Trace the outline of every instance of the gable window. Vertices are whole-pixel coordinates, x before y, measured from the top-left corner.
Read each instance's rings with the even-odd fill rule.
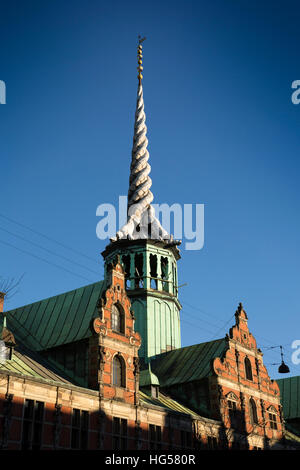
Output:
[[[268,413],[269,417],[270,425],[271,429],[277,430],[277,418],[275,413],[270,412]]]
[[[229,415],[230,420],[232,425],[235,425],[235,421],[237,413],[237,405],[238,399],[236,395],[232,392],[229,392],[226,397],[227,399],[227,403]]]
[[[248,357],[246,357],[244,361],[245,370],[245,374],[246,378],[247,379],[252,381],[253,380],[252,369],[251,363]]]
[[[112,307],[112,315],[111,319],[112,325],[112,330],[124,334],[125,332],[124,323],[124,315],[120,308],[116,305],[114,304]]]
[[[250,412],[250,416],[252,424],[258,424],[257,409],[256,404],[253,398],[251,398],[249,402]]]
[[[236,403],[236,401],[229,399],[228,400],[228,407],[231,412],[235,412],[237,408]]]
[[[159,387],[156,385],[151,385],[151,396],[154,398],[158,399],[159,397]]]
[[[126,372],[125,368],[125,364],[124,360],[120,355],[116,355],[113,360],[113,385],[120,387],[125,387],[126,380],[125,379],[125,372]]]

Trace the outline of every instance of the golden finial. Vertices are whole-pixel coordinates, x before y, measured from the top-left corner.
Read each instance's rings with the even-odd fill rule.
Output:
[[[137,69],[138,71],[138,75],[139,85],[141,85],[141,82],[143,77],[142,73],[143,69],[142,62],[143,55],[142,54],[142,43],[146,38],[147,37],[142,38],[139,34],[138,38],[139,42],[138,47],[138,53],[137,57],[138,61],[138,65]]]

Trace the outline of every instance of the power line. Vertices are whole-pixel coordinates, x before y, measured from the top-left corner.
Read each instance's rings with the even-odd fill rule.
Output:
[[[220,335],[219,334],[219,332],[221,332],[224,328],[225,330],[225,328],[229,323],[230,322],[231,322],[234,317],[234,315],[232,315],[228,321],[219,329],[215,335],[216,336]]]
[[[62,255],[56,253],[36,243],[10,231],[1,227],[0,226],[0,230],[4,231],[5,232],[30,244],[39,248],[40,249],[45,251],[54,256],[59,257],[63,259],[68,262],[80,267],[91,272],[91,273],[99,275],[99,273],[90,269],[87,267]]]
[[[197,320],[205,323],[215,328],[219,328],[219,325],[217,325],[206,320],[205,320],[198,315],[197,316],[192,314],[192,313],[185,311],[184,312],[184,316],[186,315],[193,318]]]
[[[204,309],[197,307],[194,306],[184,301],[183,300],[183,305],[186,305],[195,310],[202,312],[204,315],[215,318],[216,320],[220,322],[221,321],[220,318],[212,314],[208,314]],[[215,336],[217,336],[221,330],[222,331],[224,329],[234,316],[233,314],[228,321],[219,329]],[[255,335],[255,338],[259,338],[270,343],[270,344],[274,344],[276,342],[267,339],[259,335]],[[262,346],[260,345],[261,348],[266,348],[268,347]],[[271,352],[267,352],[263,354],[268,354]],[[285,346],[288,345],[287,343]],[[205,320],[200,320],[203,321]]]
[[[202,330],[207,332],[211,334],[212,334],[212,331],[202,327],[203,326],[197,325],[186,320],[180,320],[184,323],[189,324],[189,325]]]
[[[64,248],[69,250],[87,259],[88,259],[94,263],[98,264],[95,260],[87,255],[76,250],[60,242],[55,239],[48,236],[19,222],[0,213],[0,217],[1,217],[9,221],[26,229],[46,239],[63,247]]]
[[[0,240],[0,242],[19,251],[28,255],[44,262],[57,268],[65,271],[68,272],[68,273],[86,280],[89,282],[94,282],[92,280],[81,275],[69,270],[68,269],[56,264],[49,261],[45,259],[31,253],[25,250],[19,248],[14,245],[9,243],[2,240]]]
[[[220,318],[210,313],[208,313],[202,308],[196,307],[190,304],[183,300],[184,304],[185,305],[186,305],[194,310],[200,311],[201,312],[205,315],[210,318],[212,317],[219,321],[223,321]]]

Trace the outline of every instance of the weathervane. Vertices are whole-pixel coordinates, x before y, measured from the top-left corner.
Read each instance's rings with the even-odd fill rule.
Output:
[[[142,70],[143,72],[142,59],[143,55],[142,54],[142,45],[141,45],[146,39],[146,37],[142,38],[139,34],[138,39],[138,65],[137,69],[138,71],[138,75],[139,85],[141,85],[142,77],[143,79]]]

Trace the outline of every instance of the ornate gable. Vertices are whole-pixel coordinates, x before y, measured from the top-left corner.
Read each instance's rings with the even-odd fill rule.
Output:
[[[125,273],[119,258],[114,262],[110,264],[108,268],[107,281],[108,287],[104,292],[98,304],[99,317],[94,320],[92,326],[95,335],[98,352],[98,381],[101,394],[103,398],[116,399],[132,403],[136,403],[138,399],[139,370],[138,351],[141,344],[141,339],[139,333],[134,330],[134,317],[131,307],[131,303],[126,293],[125,286]]]

